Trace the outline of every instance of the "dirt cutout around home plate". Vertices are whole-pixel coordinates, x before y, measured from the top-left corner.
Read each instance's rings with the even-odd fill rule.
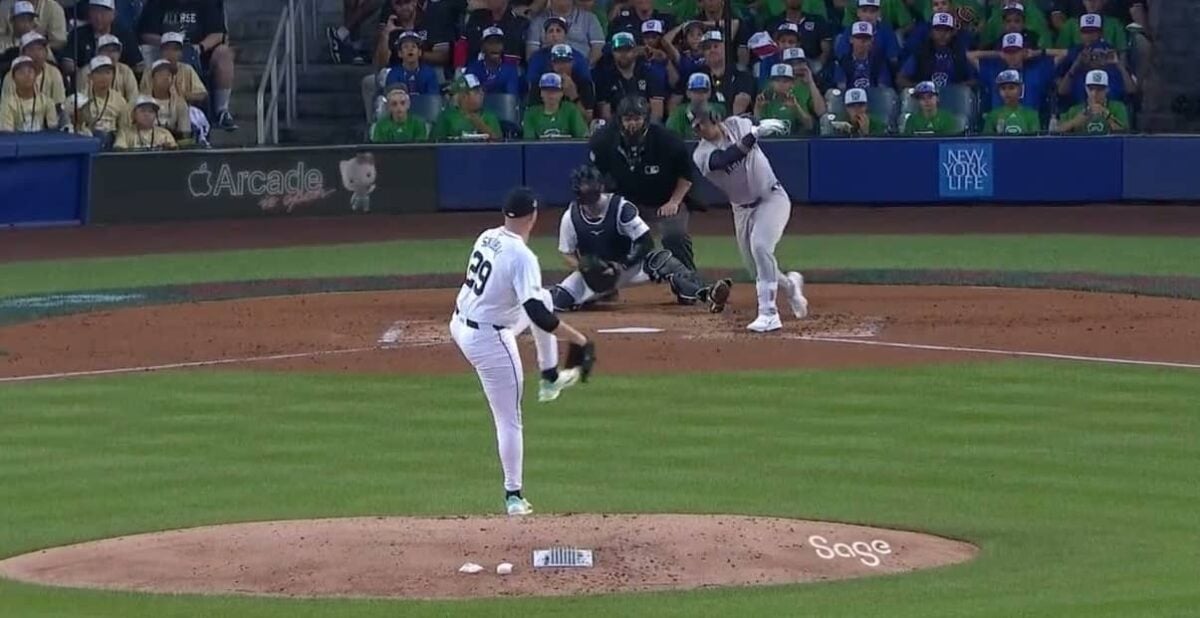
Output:
[[[970,544],[919,533],[824,522],[731,515],[609,515],[579,514],[517,518],[489,517],[438,518],[378,517],[231,524],[108,539],[40,551],[0,562],[0,576],[26,582],[56,586],[161,593],[228,594],[309,597],[463,598],[509,596],[552,596],[816,582],[901,573],[969,561],[979,550]],[[593,550],[593,568],[534,568],[532,551],[559,546]],[[486,567],[478,574],[461,574],[458,568],[469,561]],[[503,561],[514,564],[512,575],[498,575],[494,568]]]

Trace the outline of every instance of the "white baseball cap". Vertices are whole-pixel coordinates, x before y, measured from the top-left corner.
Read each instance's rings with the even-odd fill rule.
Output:
[[[145,95],[139,95],[136,100],[133,107],[136,108],[149,105],[154,107],[157,111],[160,107],[159,103],[152,97]]]
[[[152,75],[155,72],[160,68],[165,67],[168,69],[172,69],[172,65],[170,61],[163,59],[159,59],[152,64],[150,71]]]
[[[29,45],[40,42],[45,43],[46,41],[46,37],[35,31],[31,31],[21,36],[19,40],[19,50],[23,51]]]
[[[998,85],[1011,84],[1022,84],[1023,80],[1020,72],[1018,70],[1005,70],[999,73],[996,80]]]
[[[1080,30],[1089,29],[1102,29],[1103,23],[1102,15],[1092,13],[1081,15],[1079,24]]]
[[[97,6],[107,8],[111,10],[115,10],[115,0],[90,0],[90,6]]]
[[[642,23],[641,28],[641,33],[652,33],[663,34],[665,31],[664,24],[661,20],[655,19],[651,19]]]
[[[1109,77],[1106,71],[1100,70],[1092,70],[1087,73],[1085,83],[1088,86],[1102,86],[1106,88],[1109,86]]]
[[[935,13],[931,19],[932,27],[936,28],[938,27],[955,28],[955,20],[952,14],[946,13]]]
[[[181,32],[167,32],[162,34],[160,42],[160,47],[169,44],[177,44],[183,46],[185,41],[185,35]]]
[[[723,42],[724,38],[720,30],[710,30],[705,32],[702,38],[702,42]]]
[[[15,71],[18,66],[25,64],[33,64],[33,59],[28,56],[19,56],[13,60],[10,67],[10,70]]]
[[[804,49],[799,47],[783,49],[782,54],[782,60],[786,62],[797,60],[806,60],[806,55]]]
[[[102,67],[114,67],[114,63],[109,57],[102,55],[96,55],[88,64],[89,71],[94,71]]]
[[[868,99],[866,91],[861,88],[851,88],[845,94],[845,105],[864,104],[868,104]]]
[[[481,40],[486,39],[490,37],[504,37],[504,33],[502,29],[498,27],[494,26],[490,26],[482,30],[481,36]]]
[[[1020,49],[1024,49],[1024,36],[1020,33],[1009,33],[1004,35],[1002,42],[1002,49],[1006,50],[1015,48]]]
[[[119,48],[123,48],[123,42],[117,37],[109,33],[98,38],[97,43],[97,49],[115,45]]]
[[[1002,9],[1002,12],[1006,12],[1013,11],[1023,13],[1025,12],[1025,6],[1020,2],[1007,2]]]
[[[799,36],[799,26],[792,22],[783,21],[776,29],[776,33],[783,32],[790,32]]]
[[[11,16],[14,18],[23,15],[32,15],[37,16],[38,14],[34,5],[30,2],[23,0],[15,2],[13,6]]]
[[[790,79],[794,79],[794,73],[792,67],[785,63],[776,63],[771,68],[770,73],[770,77],[773,78],[785,77]]]
[[[861,21],[853,23],[851,30],[851,36],[866,36],[873,37],[875,33],[875,26],[869,22]]]
[[[858,0],[858,7],[872,6],[877,8],[881,6],[881,0]]]

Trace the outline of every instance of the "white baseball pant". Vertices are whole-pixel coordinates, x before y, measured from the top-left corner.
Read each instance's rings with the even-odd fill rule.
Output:
[[[597,293],[588,287],[582,274],[577,271],[570,274],[558,285],[569,293],[577,305],[581,306],[596,298]],[[614,288],[621,289],[651,282],[649,275],[645,273],[641,263],[622,271]]]
[[[558,367],[558,346],[556,336],[533,325],[524,312],[519,323],[507,327],[488,324],[477,324],[474,328],[468,325],[463,317],[456,313],[450,323],[451,335],[464,356],[475,368],[493,416],[505,491],[520,491],[523,486],[523,432],[521,402],[523,394],[523,367],[516,338],[528,328],[532,331],[540,370],[546,370]],[[542,290],[542,299],[548,311],[554,312],[549,290]]]
[[[790,198],[782,187],[778,186],[762,198],[755,207],[733,206],[736,239],[744,263],[750,275],[755,279],[760,315],[774,315],[778,313],[776,302],[778,288],[781,284],[789,295],[793,293],[793,285],[780,268],[774,253],[777,245],[781,239],[790,218],[791,208]]]

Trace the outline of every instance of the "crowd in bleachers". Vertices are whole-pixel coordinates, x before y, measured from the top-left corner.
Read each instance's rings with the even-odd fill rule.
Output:
[[[690,138],[689,101],[707,101],[726,114],[785,120],[792,136],[818,135],[845,136],[1076,133],[1124,132],[1135,128],[1139,89],[1136,69],[1152,45],[1147,28],[1151,0],[735,0],[727,17],[722,0],[345,0],[345,24],[329,30],[330,51],[336,63],[373,64],[375,71],[363,80],[363,97],[373,142],[581,138],[611,119],[617,100],[638,93],[649,100],[652,119]]]
[[[211,121],[219,128],[232,131],[238,128],[229,107],[234,79],[234,54],[228,43],[223,0],[63,0],[0,0],[0,132],[65,131],[98,138],[105,147],[127,150],[154,150],[206,143]]]

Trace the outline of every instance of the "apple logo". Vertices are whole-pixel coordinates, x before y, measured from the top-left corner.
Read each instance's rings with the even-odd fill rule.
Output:
[[[213,191],[213,187],[212,174],[209,170],[207,162],[204,162],[196,169],[191,172],[188,177],[188,187],[190,192],[193,197],[206,197],[212,195]]]

